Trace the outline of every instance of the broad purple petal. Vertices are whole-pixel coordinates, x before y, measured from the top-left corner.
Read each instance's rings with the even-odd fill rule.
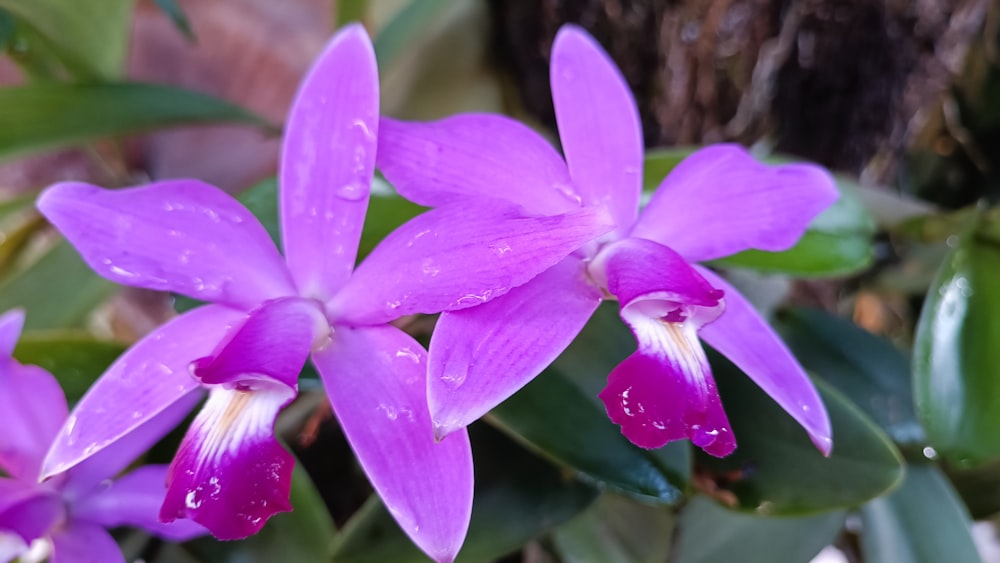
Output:
[[[272,515],[292,510],[289,499],[294,458],[278,443],[274,435],[274,421],[280,409],[294,398],[295,390],[277,381],[264,385],[261,380],[253,391],[230,389],[219,386],[212,389],[208,400],[193,422],[168,470],[167,481],[168,489],[159,516],[166,523],[179,518],[189,518],[204,526],[217,538],[225,540],[245,538],[259,531]]]
[[[829,455],[832,448],[832,430],[827,412],[816,390],[808,376],[784,344],[767,323],[746,299],[723,279],[706,268],[698,267],[699,272],[714,285],[723,288],[726,293],[726,310],[719,318],[701,329],[700,336],[710,345],[728,358],[769,395],[805,429],[816,446],[824,455]]]
[[[0,315],[0,361],[5,358],[9,358],[12,354],[22,329],[25,315],[23,310],[19,309],[15,309]]]
[[[562,145],[573,183],[585,204],[606,207],[621,230],[627,230],[636,217],[641,189],[643,157],[643,139],[637,108],[628,86],[615,64],[596,41],[583,30],[573,25],[564,25],[558,33],[552,48],[550,78],[555,112]]]
[[[542,371],[572,342],[602,300],[602,294],[587,277],[584,264],[579,258],[570,257],[508,294],[483,305],[441,315],[432,337],[429,354],[428,399],[436,436],[441,437],[470,424],[517,391]]]
[[[290,388],[295,386],[316,337],[328,338],[330,328],[323,314],[320,304],[316,301],[293,297],[270,301],[251,312],[246,322],[232,329],[210,356],[196,360],[192,366],[193,375],[205,384],[219,384],[224,383],[237,385],[261,377],[279,381]]]
[[[189,365],[196,359],[209,354],[231,326],[245,318],[245,313],[222,306],[211,305],[195,309],[172,320],[138,342],[117,360],[90,389],[76,406],[57,436],[43,464],[42,476],[49,476],[66,470],[80,463],[155,418],[155,428],[146,430],[166,433],[181,420],[186,407],[192,407],[200,384],[189,374]],[[157,416],[166,411],[173,416]],[[177,409],[170,407],[182,401]]]
[[[682,162],[665,178],[644,210],[631,234],[668,245],[690,261],[701,261],[724,257],[750,248],[768,251],[786,250],[795,244],[815,217],[840,197],[831,176],[820,167],[806,164],[767,165],[757,161],[744,149],[736,145],[715,145],[697,151]]]
[[[45,535],[65,517],[62,500],[55,491],[31,482],[16,481],[12,479],[0,478],[0,531],[8,531],[16,534],[28,545],[34,540]]]
[[[0,466],[12,476],[29,481],[36,479],[48,448],[66,420],[68,410],[63,392],[56,379],[46,371],[36,366],[23,366],[10,358],[0,357],[0,410],[3,428],[0,432]]]
[[[639,299],[653,299],[673,302],[684,306],[715,308],[723,296],[722,292],[713,287],[689,264],[679,255],[671,249],[655,242],[636,238],[626,238],[605,246],[590,264],[590,274],[625,306]]]
[[[426,356],[420,344],[401,331],[391,326],[356,328],[337,326],[331,344],[313,355],[314,362],[322,377],[336,415],[363,468],[388,509],[416,545],[436,561],[452,562],[464,539],[470,519],[473,489],[472,457],[467,433],[459,430],[438,443],[434,440],[426,398]]]
[[[348,279],[353,268],[366,211],[374,168],[379,106],[378,74],[373,49],[365,31],[360,25],[351,25],[336,34],[304,80],[290,111],[285,131],[280,172],[280,196],[283,240],[289,268],[297,283],[301,295],[326,300]]]
[[[495,200],[451,205],[431,210],[409,221],[384,239],[358,268],[348,283],[328,306],[332,317],[356,323],[378,324],[409,314],[457,310],[487,302],[528,281],[592,239],[611,229],[606,217],[599,209],[582,209],[562,215],[540,217],[522,215],[521,211]]]
[[[123,526],[139,527],[155,535],[173,541],[185,541],[207,533],[205,528],[190,520],[179,520],[169,523],[160,522],[159,512],[166,493],[167,466],[157,465],[140,467],[113,481],[107,480],[89,495],[81,498],[73,504],[73,514],[75,519],[101,525],[105,528],[113,528]]]
[[[386,118],[381,118],[376,165],[403,197],[423,206],[438,207],[468,198],[496,198],[521,206],[529,212],[539,214],[556,214],[565,212],[579,205],[579,198],[574,191],[566,164],[550,143],[528,127],[505,116],[482,114],[465,114],[433,122],[419,123],[404,122]]]
[[[66,527],[51,535],[53,550],[50,563],[125,563],[125,559],[114,539],[105,529],[98,525],[70,520]]]
[[[215,187],[196,180],[169,180],[127,189],[110,190],[83,183],[61,183],[48,188],[38,200],[38,208],[73,244],[91,268],[104,277],[125,285],[176,292],[201,300],[241,307],[251,307],[267,299],[295,294],[291,279],[275,246],[257,219],[231,196]]]
[[[609,376],[608,385],[599,395],[606,407],[610,419],[621,427],[622,433],[637,446],[650,449],[661,447],[670,441],[687,438],[710,454],[720,457],[728,455],[735,449],[735,440],[720,401],[716,386],[706,363],[701,366],[700,380],[695,381],[670,358],[640,349],[616,367]]]

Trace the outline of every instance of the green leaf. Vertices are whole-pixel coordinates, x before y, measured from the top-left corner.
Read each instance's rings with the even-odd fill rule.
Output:
[[[154,0],[155,4],[167,15],[178,30],[190,41],[195,41],[195,35],[189,21],[184,12],[176,0]],[[338,2],[338,4],[349,3],[351,2]]]
[[[665,506],[647,506],[616,495],[604,494],[588,510],[553,531],[553,543],[564,563],[603,563],[611,561],[621,563],[660,563],[667,560],[671,548],[672,532],[675,522],[673,512]]]
[[[436,19],[443,10],[454,3],[447,0],[410,0],[404,7],[399,10],[394,17],[380,29],[374,39],[373,45],[378,63],[380,76],[385,77],[394,67],[403,54],[412,48],[416,38]]]
[[[270,519],[260,532],[244,540],[236,542],[221,542],[210,537],[203,537],[189,543],[190,549],[207,562],[252,563],[272,563],[276,561],[301,562],[316,562],[329,561],[332,538],[337,531],[318,491],[300,462],[296,462],[293,474],[290,499],[294,510],[276,515]]]
[[[1000,246],[985,242],[974,235],[975,223],[957,240],[929,291],[918,324],[914,347],[914,389],[918,415],[926,430],[930,444],[950,461],[962,466],[973,466],[1000,457],[1000,434],[996,431],[1000,423],[1000,378],[996,378],[996,369],[1000,362],[1000,297]]]
[[[27,331],[22,334],[13,355],[21,363],[40,366],[54,375],[61,385],[70,404],[77,402],[95,380],[125,351],[126,347],[122,342],[96,339],[86,331],[55,330]]]
[[[962,469],[948,466],[944,467],[951,482],[973,518],[977,520],[982,520],[990,518],[1000,512],[1000,461],[996,461],[970,469]]]
[[[735,495],[738,509],[771,515],[791,515],[813,513],[854,506],[880,495],[898,485],[903,473],[902,458],[885,434],[845,397],[819,379],[814,382],[828,411],[832,425],[834,446],[830,458],[824,458],[811,442],[802,428],[739,369],[712,350],[709,356],[721,397],[737,440],[738,448],[732,455],[722,459],[698,453],[698,465],[710,475],[722,478],[721,487]],[[726,476],[740,475],[734,479]]]
[[[81,143],[104,137],[133,133],[145,130],[182,124],[232,122],[268,127],[262,119],[239,107],[209,95],[171,86],[123,82],[119,83],[90,84],[40,83],[0,89],[0,120],[4,125],[0,132],[0,159],[14,157],[28,152]]]
[[[0,9],[5,10],[33,28],[38,35],[45,39],[60,57],[67,68],[82,78],[112,79],[120,76],[124,68],[133,4],[133,0],[0,0]]]
[[[967,511],[939,468],[933,465],[909,465],[903,485],[890,495],[873,500],[861,508],[862,529],[861,542],[864,559],[867,563],[915,563],[949,561],[974,562],[980,558],[970,533],[971,521]]]
[[[635,349],[635,341],[618,316],[616,303],[607,303],[601,306],[581,333],[549,369],[492,411],[487,420],[546,457],[571,468],[582,478],[623,493],[657,502],[674,503],[680,501],[690,473],[690,449],[686,443],[676,442],[658,450],[645,450],[632,445],[608,418],[604,407],[597,397],[611,370]]]
[[[681,513],[676,532],[679,537],[671,563],[718,563],[729,562],[750,563],[809,562],[826,546],[832,543],[843,526],[846,515],[845,511],[836,511],[807,517],[789,518],[766,517],[735,513],[724,509],[704,497],[695,497]]]
[[[83,261],[74,248],[64,240],[60,240],[33,264],[3,280],[0,284],[0,312],[22,306],[27,312],[25,329],[50,329],[80,327],[90,312],[116,290],[117,286],[99,277]]]
[[[925,441],[924,431],[917,420],[913,402],[910,362],[909,358],[887,340],[870,333],[850,321],[817,309],[798,308],[780,312],[775,320],[775,325],[785,342],[805,368],[821,378],[849,398],[898,443],[914,446],[921,445]]]
[[[666,176],[682,161],[701,147],[675,147],[650,150],[645,153],[643,168],[643,190],[647,192],[654,192]]]
[[[334,18],[336,26],[339,28],[353,22],[363,22],[368,11],[369,5],[369,0],[339,0],[335,2],[335,13]]]
[[[457,559],[458,563],[491,562],[519,548],[529,541],[571,518],[586,508],[596,498],[596,491],[579,483],[567,479],[552,466],[527,452],[487,427],[478,424],[471,427],[474,450],[476,454],[476,487],[472,517],[468,535]],[[377,496],[373,495],[362,509],[355,514],[335,540],[333,562],[338,563],[378,563],[390,561],[394,563],[425,563],[427,559],[399,528]]]

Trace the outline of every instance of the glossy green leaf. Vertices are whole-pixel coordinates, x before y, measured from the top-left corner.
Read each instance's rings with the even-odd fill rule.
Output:
[[[584,510],[596,497],[597,491],[568,479],[557,469],[514,444],[488,427],[472,425],[472,440],[476,458],[476,487],[472,517],[468,536],[457,559],[458,563],[493,562]],[[375,495],[352,517],[335,541],[333,563],[425,563],[428,559],[407,538]]]
[[[246,110],[220,99],[193,91],[171,86],[136,83],[71,84],[49,82],[0,89],[0,123],[5,124],[0,131],[0,158],[8,158],[29,152],[85,142],[104,137],[128,134],[150,129],[185,124],[232,122],[264,127],[269,127],[264,121]]]
[[[75,403],[101,374],[125,351],[126,346],[121,342],[97,339],[85,331],[47,330],[43,331],[27,331],[22,334],[13,355],[20,363],[37,365],[52,373],[59,381],[70,404]]]
[[[330,560],[332,539],[336,532],[335,526],[314,484],[300,463],[296,462],[292,480],[290,500],[294,510],[276,515],[270,519],[260,532],[244,540],[236,542],[221,542],[209,537],[200,538],[188,544],[191,550],[207,563],[273,563],[277,561],[298,562],[321,562]]]
[[[861,508],[862,529],[861,542],[865,563],[916,563],[949,561],[962,562],[974,562],[980,559],[970,532],[971,520],[961,501],[939,468],[933,465],[909,465],[903,485],[890,495],[873,500]]]
[[[634,339],[617,314],[617,304],[605,303],[571,345],[549,369],[491,412],[488,420],[541,454],[576,471],[583,478],[623,493],[659,502],[673,503],[679,501],[687,484],[690,468],[690,450],[687,444],[678,442],[657,450],[645,450],[632,445],[608,418],[604,407],[597,397],[611,370],[635,349]]]
[[[711,476],[731,476],[719,485],[735,495],[740,510],[772,515],[796,515],[856,506],[897,486],[903,475],[902,458],[886,435],[842,394],[820,380],[814,382],[829,413],[833,430],[833,450],[830,458],[824,458],[811,442],[802,428],[769,397],[736,367],[716,353],[712,351],[709,356],[718,387],[738,444],[737,451],[722,460],[699,452],[698,465]]]
[[[167,15],[177,29],[190,41],[195,41],[195,36],[193,30],[187,17],[183,10],[176,0],[154,0],[155,4]],[[346,4],[351,2],[342,2]]]
[[[95,274],[83,261],[74,248],[65,241],[60,240],[33,264],[5,279],[0,285],[0,312],[22,306],[27,312],[25,329],[50,329],[79,327],[94,308],[116,291],[117,286]]]
[[[671,548],[672,532],[675,522],[673,512],[667,507],[645,505],[614,494],[604,494],[589,509],[555,530],[552,535],[554,545],[564,563],[661,563],[667,560]]]
[[[0,0],[0,9],[4,10],[30,26],[57,52],[66,67],[80,77],[110,79],[120,76],[123,71],[130,29],[130,21],[134,0]]]
[[[818,376],[848,397],[899,444],[914,445],[922,444],[925,438],[914,409],[909,358],[887,340],[868,332],[850,321],[817,309],[798,308],[780,312],[775,321],[776,327],[786,343],[806,369]]]
[[[982,241],[970,229],[957,240],[929,291],[918,324],[914,348],[914,390],[918,413],[932,446],[950,461],[963,466],[976,465],[1000,457],[1000,380],[997,376],[997,367],[1000,363],[1000,292],[1000,246]]]
[[[676,532],[678,539],[671,563],[793,563],[810,561],[826,546],[832,543],[843,526],[846,515],[845,511],[836,511],[805,517],[765,517],[731,512],[702,497],[695,497],[681,512]]]

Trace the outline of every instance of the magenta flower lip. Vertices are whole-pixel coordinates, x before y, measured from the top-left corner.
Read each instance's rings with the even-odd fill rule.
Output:
[[[737,447],[698,338],[703,339],[733,361],[800,423],[825,455],[832,445],[828,415],[808,376],[770,327],[738,291],[713,272],[696,264],[748,249],[785,250],[796,243],[812,219],[839,196],[829,173],[805,163],[767,167],[736,145],[716,145],[697,151],[667,176],[639,215],[643,145],[636,104],[621,74],[601,47],[585,31],[568,24],[557,33],[551,57],[551,86],[564,159],[545,140],[523,125],[501,116],[462,115],[431,123],[408,123],[382,118],[377,165],[405,198],[430,207],[499,200],[518,207],[526,217],[573,213],[574,209],[593,209],[598,220],[614,222],[612,231],[593,237],[560,263],[503,296],[475,308],[443,312],[435,329],[429,351],[428,401],[438,438],[465,427],[525,385],[567,347],[604,297],[620,301],[622,318],[635,333],[639,349],[610,374],[608,387],[600,395],[612,420],[639,446],[653,448],[686,437],[713,455],[724,456]]]

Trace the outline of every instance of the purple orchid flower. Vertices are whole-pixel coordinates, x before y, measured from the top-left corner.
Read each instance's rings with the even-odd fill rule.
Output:
[[[106,529],[125,525],[139,527],[166,539],[184,541],[205,533],[205,529],[191,521],[163,524],[158,519],[159,507],[165,497],[163,485],[167,466],[143,466],[115,480],[110,480],[156,441],[157,437],[147,432],[138,432],[71,469],[39,481],[44,454],[67,419],[68,410],[63,392],[55,378],[40,367],[20,364],[11,356],[22,327],[25,315],[17,310],[0,315],[0,410],[4,416],[4,430],[0,437],[0,466],[10,477],[0,477],[0,561],[10,561],[40,547],[42,552],[50,552],[52,563],[111,563],[125,560],[116,543]]]
[[[470,445],[465,431],[435,442],[426,399],[426,351],[409,335],[387,323],[403,315],[461,309],[498,297],[560,261],[579,245],[612,227],[592,210],[575,210],[558,216],[524,217],[515,206],[478,203],[437,208],[413,219],[385,239],[358,268],[354,268],[373,175],[378,122],[377,70],[372,46],[363,28],[355,24],[337,34],[307,76],[291,109],[285,134],[279,181],[284,261],[258,221],[231,196],[196,180],[171,180],[114,192],[78,182],[49,187],[37,207],[74,244],[91,267],[106,278],[128,285],[172,291],[210,302],[167,323],[132,347],[96,382],[74,411],[74,423],[63,427],[43,466],[46,475],[71,467],[155,418],[159,426],[169,428],[208,390],[208,400],[189,429],[171,466],[162,519],[192,518],[223,539],[240,538],[256,532],[274,514],[288,510],[292,458],[273,437],[274,417],[295,397],[297,376],[309,356],[323,381],[335,414],[372,484],[405,532],[433,559],[451,561],[461,545],[469,522],[473,484]]]
[[[752,248],[778,252],[794,245],[811,220],[839,197],[830,176],[818,167],[800,164],[765,166],[734,145],[716,145],[693,153],[664,180],[639,216],[643,144],[636,106],[624,80],[610,58],[590,36],[575,26],[564,26],[555,39],[551,61],[551,86],[565,162],[547,142],[523,125],[499,116],[463,115],[431,123],[408,123],[382,119],[377,164],[404,197],[429,207],[497,198],[519,205],[529,214],[565,213],[581,207],[600,210],[616,224],[613,232],[589,241],[561,263],[503,297],[476,308],[442,314],[430,344],[428,398],[437,437],[447,436],[481,416],[535,377],[568,346],[603,299],[618,299],[622,317],[638,340],[638,350],[614,369],[601,396],[610,417],[632,442],[650,449],[684,437],[716,457],[730,454],[736,445],[698,336],[738,365],[804,427],[818,448],[827,455],[832,445],[828,415],[807,375],[765,321],[741,295],[718,275],[696,264]]]

